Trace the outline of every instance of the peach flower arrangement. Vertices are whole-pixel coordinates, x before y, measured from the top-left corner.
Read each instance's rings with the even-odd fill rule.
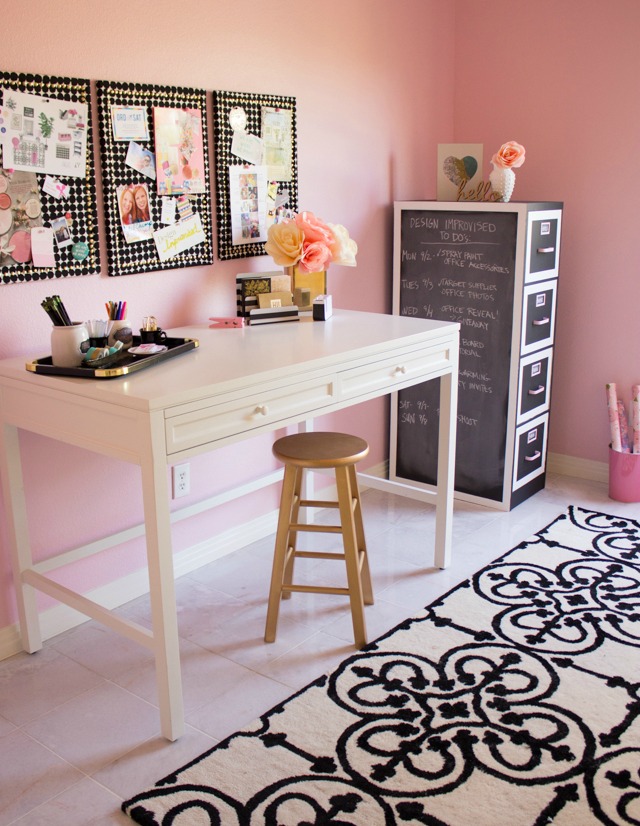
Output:
[[[502,202],[509,202],[515,186],[515,174],[513,170],[521,166],[525,160],[525,147],[514,141],[509,141],[501,146],[491,159],[493,169],[489,176],[490,181],[493,191],[499,194]]]
[[[494,166],[502,168],[517,168],[523,165],[525,158],[525,147],[514,141],[509,141],[501,146],[498,152],[493,155],[491,162]]]
[[[341,225],[325,223],[311,212],[303,211],[272,225],[269,229],[265,249],[277,265],[285,267],[297,267],[303,272],[307,273],[324,271],[332,264],[347,266],[356,266],[357,243],[350,237],[346,228]]]

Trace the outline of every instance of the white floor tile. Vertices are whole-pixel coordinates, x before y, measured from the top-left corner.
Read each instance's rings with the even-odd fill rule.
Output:
[[[15,821],[16,826],[70,826],[70,824],[80,824],[87,826],[131,826],[131,821],[120,809],[120,798],[91,779],[86,777],[70,788]]]
[[[103,684],[69,701],[25,726],[24,731],[86,774],[90,774],[117,759],[140,743],[158,734],[159,722],[157,709],[151,705],[112,683]]]
[[[93,780],[105,787],[116,795],[120,801],[154,785],[157,781],[196,758],[216,744],[215,739],[190,726],[186,726],[185,733],[176,741],[170,742],[158,734],[123,754],[111,763],[93,773]]]
[[[70,699],[102,683],[102,678],[94,672],[64,656],[51,647],[46,647],[34,654],[19,654],[1,663],[0,674],[0,709],[4,718],[17,725],[21,725],[46,713]]]
[[[17,730],[0,739],[1,766],[0,771],[0,824],[4,826],[75,784],[82,778],[82,773],[61,757],[34,740],[21,730]]]

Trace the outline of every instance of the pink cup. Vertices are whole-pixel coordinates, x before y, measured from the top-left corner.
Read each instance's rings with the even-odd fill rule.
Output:
[[[624,453],[609,448],[609,497],[619,502],[640,502],[640,454]]]

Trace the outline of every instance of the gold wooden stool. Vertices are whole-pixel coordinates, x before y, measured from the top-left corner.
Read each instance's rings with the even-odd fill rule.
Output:
[[[374,602],[363,527],[361,506],[355,464],[369,453],[368,443],[359,437],[335,432],[310,432],[287,436],[276,441],[273,446],[273,454],[285,465],[265,632],[265,643],[275,640],[281,598],[288,598],[293,591],[349,595],[356,648],[362,648],[367,641],[363,606]],[[347,588],[292,584],[295,557],[335,559],[345,559],[347,580]],[[301,498],[304,469],[334,468],[339,501],[308,500]],[[297,536],[299,532],[342,533],[343,552],[317,552],[297,550]],[[340,525],[307,524],[298,522],[300,507],[339,508]]]

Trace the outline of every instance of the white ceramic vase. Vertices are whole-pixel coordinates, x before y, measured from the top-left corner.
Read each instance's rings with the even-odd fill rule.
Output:
[[[488,177],[493,191],[500,195],[500,201],[505,202],[509,202],[515,186],[516,175],[513,169],[495,166]]]

